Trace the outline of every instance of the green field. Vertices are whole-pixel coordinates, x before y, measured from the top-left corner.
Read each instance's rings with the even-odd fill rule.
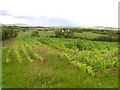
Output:
[[[75,33],[75,36],[86,38],[91,39],[95,38],[99,36],[101,36],[101,34],[97,34],[88,32],[84,32],[82,33]]]
[[[3,80],[2,84],[3,88],[56,88],[117,88],[118,86],[118,43],[116,42],[107,42],[91,41],[78,39],[62,38],[51,38],[48,36],[54,36],[54,32],[44,31],[39,31],[39,37],[31,37],[31,31],[22,32],[21,30],[16,38],[9,39],[4,41],[4,45],[2,48],[2,54],[3,76]],[[84,33],[75,34],[84,37],[91,38],[99,36],[100,34],[92,34],[84,32]]]

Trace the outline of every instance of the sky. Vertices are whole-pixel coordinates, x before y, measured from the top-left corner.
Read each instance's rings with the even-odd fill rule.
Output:
[[[120,0],[0,0],[0,23],[3,24],[16,24],[14,23],[23,24],[33,25],[48,26],[97,26],[114,27],[118,27],[118,1]]]

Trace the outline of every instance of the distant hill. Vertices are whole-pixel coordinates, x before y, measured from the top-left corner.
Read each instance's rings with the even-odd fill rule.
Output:
[[[17,26],[28,27],[32,27],[43,28],[47,26],[40,26],[36,25],[38,26],[34,25],[30,25],[22,23],[9,24],[4,24],[0,23],[0,27],[4,25],[5,26]],[[118,30],[118,28],[112,27],[99,26],[95,26],[89,27],[85,26],[87,27],[83,26],[85,27],[81,27],[79,28],[84,28],[88,29],[86,28],[91,29],[100,29],[113,30]],[[57,26],[53,26],[51,27],[55,27]]]
[[[100,29],[113,30],[117,30],[119,29],[114,27],[110,27],[98,26],[94,26],[92,27],[85,27],[83,28],[95,29]]]
[[[29,26],[27,24],[17,23],[13,24],[3,24],[1,25],[10,26]]]

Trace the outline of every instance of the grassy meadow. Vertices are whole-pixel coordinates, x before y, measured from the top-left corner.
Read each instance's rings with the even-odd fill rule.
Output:
[[[54,30],[52,31],[39,30],[34,28],[32,28],[24,31],[20,29],[18,31],[18,35],[15,37],[8,39],[3,40],[2,53],[2,87],[5,88],[118,88],[118,42],[98,41],[91,40],[85,39],[87,38],[91,39],[96,38],[100,36],[106,36],[105,34],[101,34],[88,32],[77,33],[79,32],[72,34],[78,38],[74,38],[55,37],[56,33]],[[32,32],[35,32],[33,31],[37,31],[39,36],[31,36]],[[79,38],[80,37],[86,38],[84,39]]]

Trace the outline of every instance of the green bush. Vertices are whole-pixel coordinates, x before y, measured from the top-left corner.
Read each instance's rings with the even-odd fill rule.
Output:
[[[12,26],[2,26],[2,40],[9,39],[17,36],[18,35],[18,31],[14,30],[14,27]]]
[[[32,31],[32,32],[31,36],[34,37],[39,37],[39,32],[37,31]]]
[[[73,32],[74,31],[66,30],[58,29],[60,30],[56,30],[55,33],[55,37],[59,38],[63,37],[64,38],[73,38],[74,37]]]

